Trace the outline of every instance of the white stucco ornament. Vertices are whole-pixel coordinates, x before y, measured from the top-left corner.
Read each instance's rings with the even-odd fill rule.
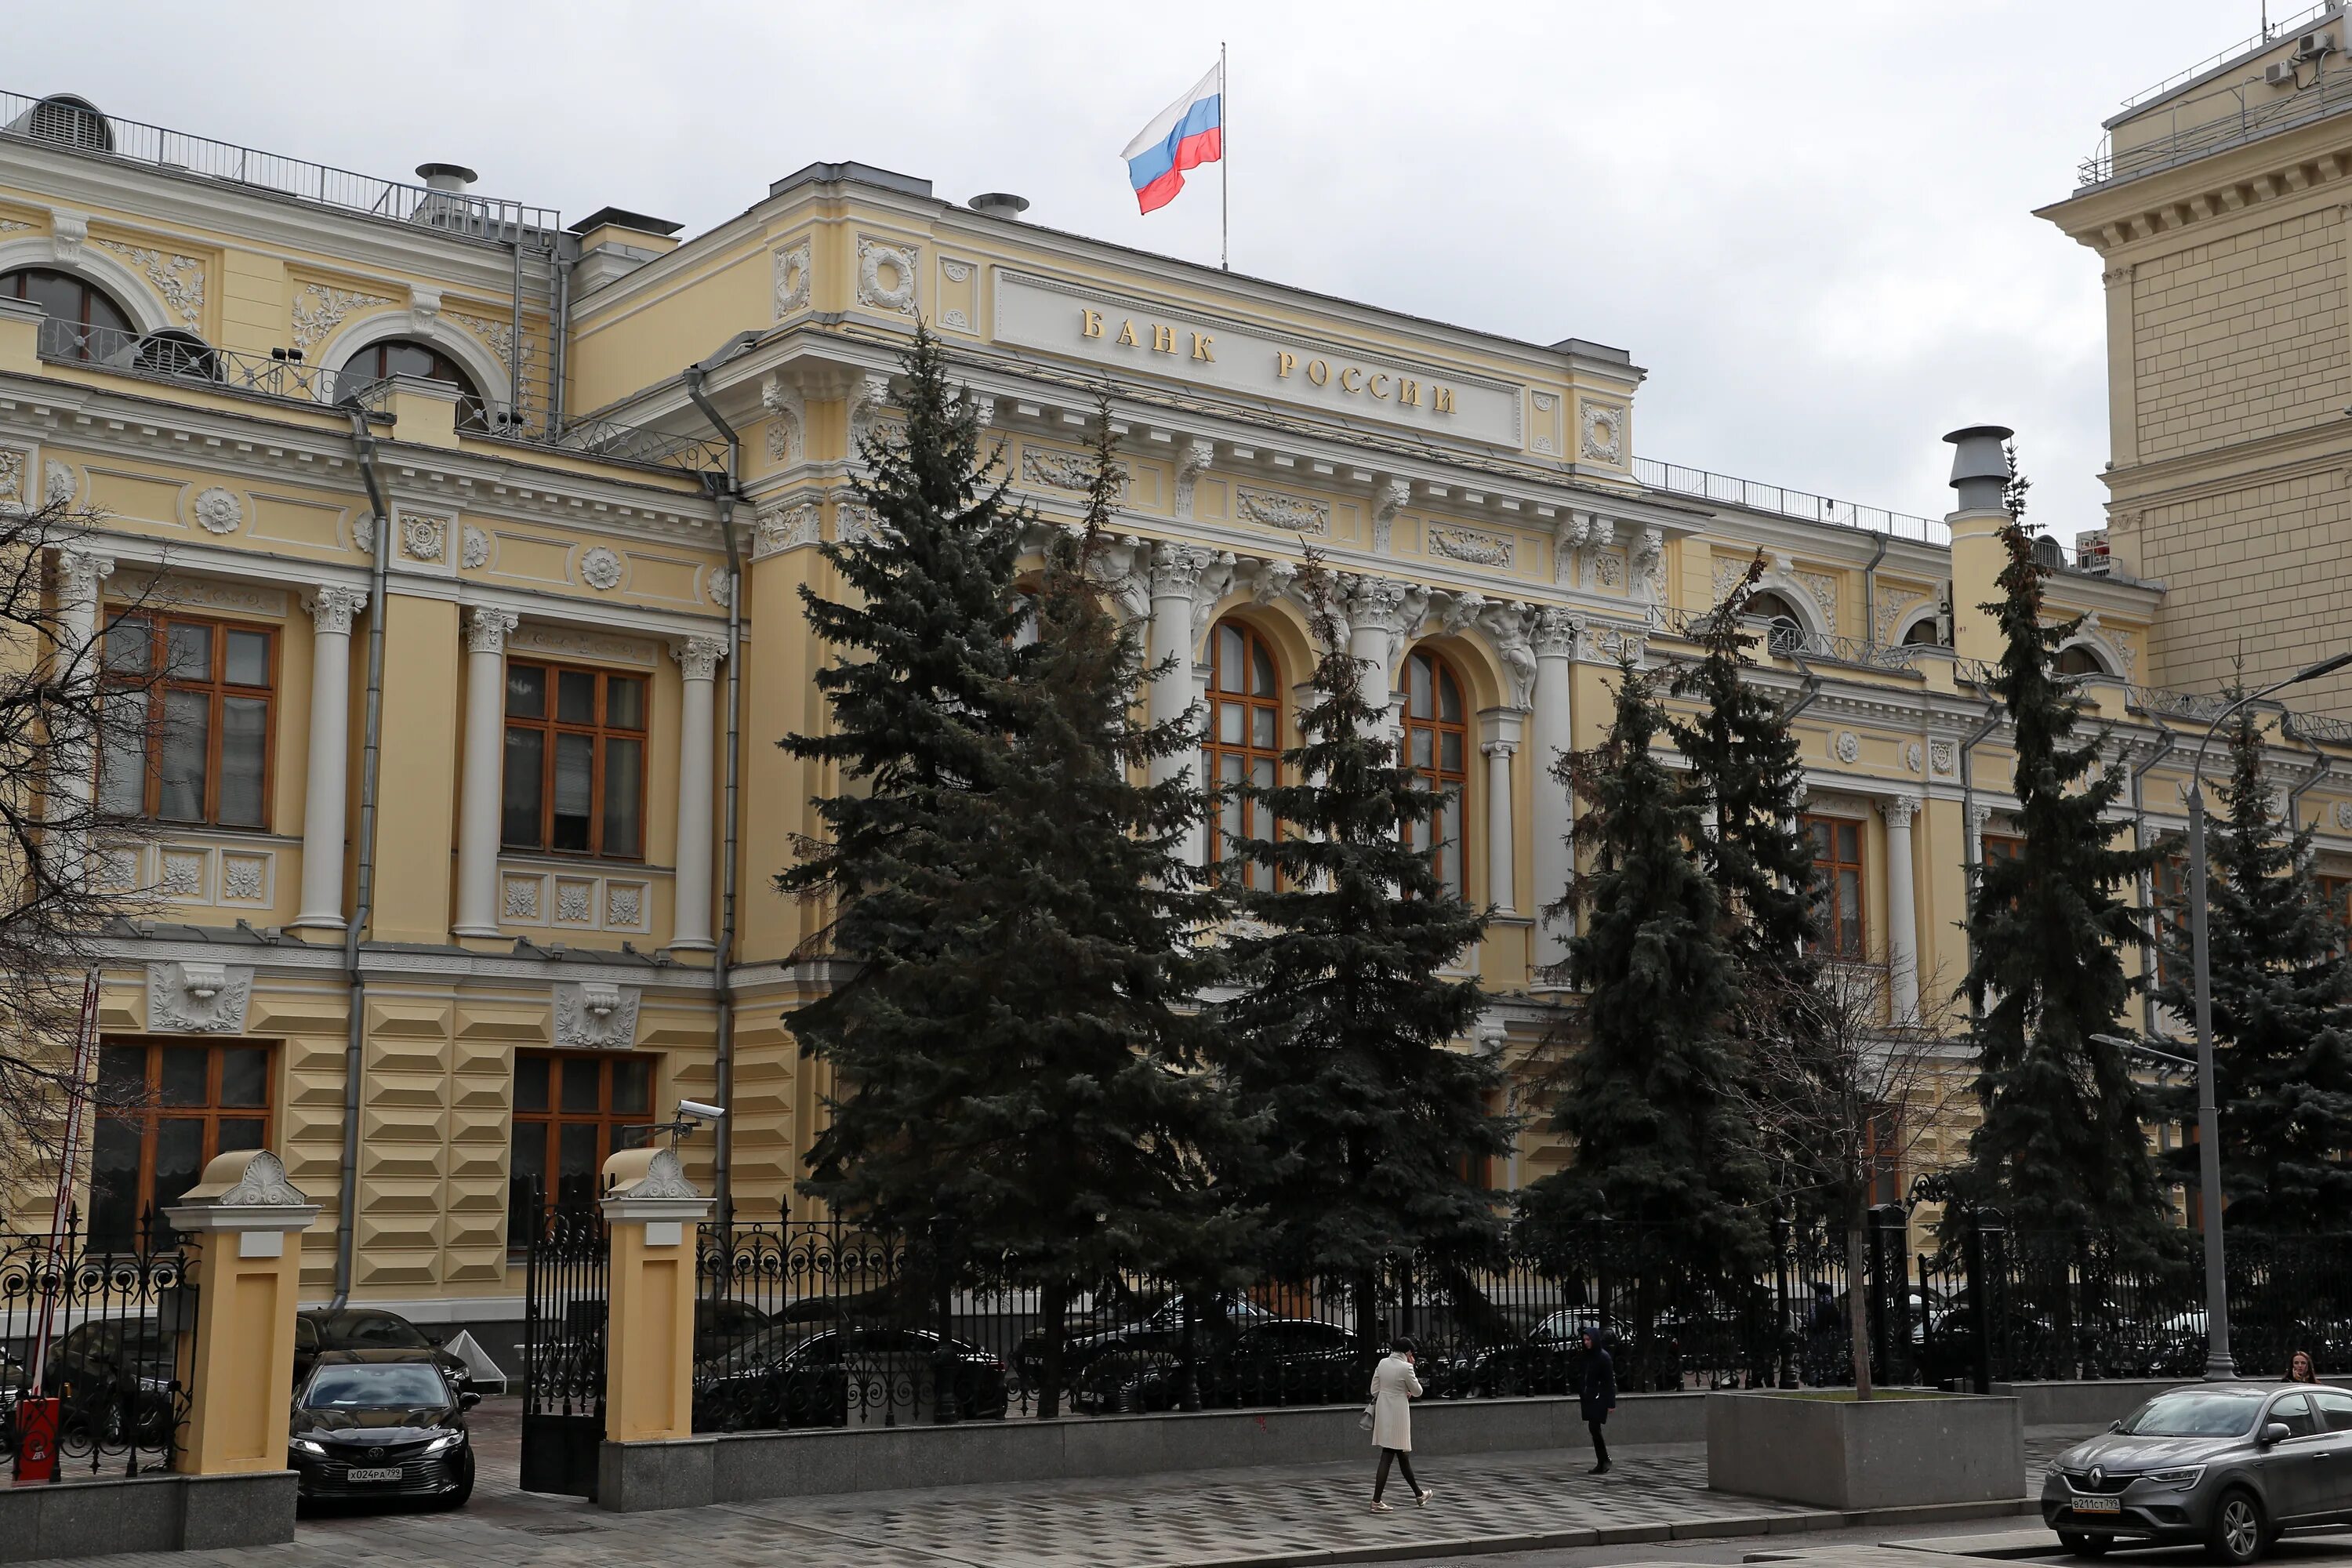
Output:
[[[618,554],[609,548],[600,545],[590,549],[582,557],[580,569],[582,579],[588,586],[599,591],[609,591],[618,585],[622,576],[622,564]]]
[[[241,528],[245,519],[243,504],[234,493],[221,487],[212,487],[200,493],[194,503],[196,521],[207,531],[218,535],[233,534]]]

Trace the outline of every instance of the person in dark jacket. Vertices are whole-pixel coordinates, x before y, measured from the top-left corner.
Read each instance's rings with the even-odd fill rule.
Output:
[[[1580,1410],[1592,1439],[1597,1461],[1591,1473],[1598,1475],[1608,1473],[1612,1467],[1605,1437],[1605,1424],[1618,1399],[1612,1358],[1595,1330],[1587,1327],[1582,1332],[1584,1350]]]

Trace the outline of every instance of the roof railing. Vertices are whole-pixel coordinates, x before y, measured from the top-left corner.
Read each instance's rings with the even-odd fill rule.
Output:
[[[2269,25],[2265,31],[2228,47],[2122,100],[2121,110],[2126,112],[2137,106],[2152,100],[2240,57],[2269,46],[2282,36],[2301,32],[2305,25],[2335,11],[2343,0],[2321,0],[2302,13]]]
[[[1713,500],[1825,525],[1885,534],[1936,545],[1949,546],[1949,528],[1942,521],[1832,499],[1810,493],[1637,457],[1633,460],[1634,478],[1652,489]]]
[[[380,178],[109,115],[70,95],[37,96],[0,90],[0,136],[273,194],[278,196],[433,230],[464,239],[551,248],[562,229],[559,210]]]

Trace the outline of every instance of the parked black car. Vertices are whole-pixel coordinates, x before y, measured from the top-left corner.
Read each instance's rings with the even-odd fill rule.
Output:
[[[706,1298],[696,1300],[692,1353],[697,1363],[719,1356],[759,1334],[777,1320],[751,1303],[730,1298]]]
[[[1137,1315],[1134,1301],[1108,1303],[1066,1319],[1062,1356],[1062,1376],[1066,1387],[1076,1390],[1087,1368],[1099,1356],[1118,1352],[1175,1351],[1181,1345],[1186,1296],[1178,1292]],[[1200,1303],[1193,1328],[1197,1339],[1210,1333],[1220,1315],[1234,1329],[1254,1321],[1271,1320],[1274,1315],[1244,1296],[1226,1296]],[[1024,1389],[1034,1389],[1042,1384],[1046,1337],[1042,1327],[1033,1327],[1024,1334],[1013,1352],[1013,1364]]]
[[[1578,1307],[1558,1310],[1544,1318],[1517,1342],[1498,1346],[1465,1358],[1465,1365],[1447,1367],[1446,1392],[1470,1397],[1487,1397],[1566,1394],[1580,1387],[1582,1331],[1601,1329],[1601,1314],[1596,1307]]]
[[[846,1327],[803,1332],[793,1324],[776,1323],[695,1367],[693,1416],[697,1431],[733,1431],[849,1424],[853,1412],[877,1425],[895,1407],[899,1421],[913,1421],[919,1410],[930,1408],[929,1391],[943,1372],[960,1419],[1002,1419],[1009,1410],[1009,1375],[1002,1361],[982,1348],[921,1330]]]
[[[65,1447],[118,1449],[134,1443],[142,1449],[164,1448],[177,1422],[173,1342],[152,1319],[105,1319],[81,1322],[50,1346],[43,1369],[43,1393],[59,1399],[60,1439]]]
[[[298,1386],[326,1352],[395,1351],[407,1352],[412,1359],[428,1360],[439,1367],[456,1390],[470,1389],[470,1372],[464,1361],[443,1347],[438,1336],[425,1331],[396,1314],[378,1308],[316,1308],[300,1310],[296,1317],[295,1380]]]
[[[289,1467],[297,1472],[299,1500],[404,1499],[453,1510],[468,1500],[474,1484],[476,1465],[464,1413],[479,1402],[479,1394],[455,1389],[436,1363],[412,1351],[321,1352],[294,1396],[289,1424]]]
[[[1202,1408],[1361,1402],[1366,1395],[1371,1362],[1360,1338],[1339,1326],[1318,1320],[1260,1317],[1223,1331],[1198,1335],[1191,1372]],[[1187,1370],[1182,1355],[1169,1348],[1122,1349],[1097,1354],[1072,1385],[1072,1408],[1093,1414],[1164,1411],[1182,1407]]]

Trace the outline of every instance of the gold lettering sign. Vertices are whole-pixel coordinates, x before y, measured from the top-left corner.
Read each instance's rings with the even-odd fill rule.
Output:
[[[1286,381],[1302,370],[1306,380],[1319,389],[1336,383],[1339,392],[1349,396],[1366,395],[1404,408],[1424,407],[1423,384],[1411,376],[1341,363],[1335,371],[1329,359],[1312,357],[1302,364],[1297,353],[1286,349],[1274,350],[1274,379]],[[1180,344],[1180,329],[1173,324],[1145,321],[1148,341],[1132,319],[1122,319],[1117,333],[1107,340],[1115,346],[1184,357],[1193,362],[1216,363],[1213,334],[1192,329],[1182,329],[1184,342]],[[1453,415],[1455,411],[1455,387],[1433,382],[1427,384],[1427,407],[1433,415]],[[1107,321],[1101,310],[1080,307],[1079,336],[1083,339],[1106,339]]]

